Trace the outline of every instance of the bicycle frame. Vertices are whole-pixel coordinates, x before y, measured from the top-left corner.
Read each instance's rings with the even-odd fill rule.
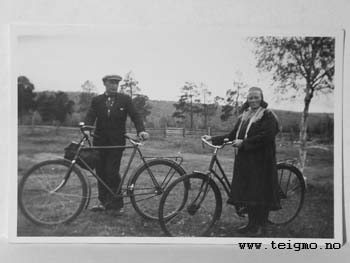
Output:
[[[78,149],[77,154],[79,159],[86,167],[90,174],[98,180],[114,197],[126,197],[130,195],[126,194],[116,194],[121,192],[123,186],[128,173],[130,169],[131,164],[135,158],[136,152],[139,154],[141,161],[142,159],[143,164],[147,165],[147,162],[143,156],[138,146],[91,146],[87,149],[91,150],[96,149],[102,150],[105,149],[133,149],[125,170],[124,173],[121,178],[121,181],[116,191],[116,193],[107,185],[101,177],[97,175],[89,165],[81,158],[79,156],[82,146]],[[156,187],[160,187],[158,183],[155,179],[151,170],[147,170],[151,173],[151,178]],[[72,165],[73,166],[75,165],[75,161]],[[72,162],[76,160],[75,158]]]
[[[160,158],[167,159],[174,158],[180,166],[183,160],[182,157],[152,157],[144,156],[139,148],[140,143],[135,142],[129,138],[129,140],[133,145],[113,146],[92,146],[88,135],[81,129],[82,134],[83,132],[83,136],[79,142],[79,146],[76,153],[71,162],[71,165],[63,181],[54,191],[56,191],[63,187],[69,178],[72,170],[76,163],[77,159],[82,162],[91,175],[97,179],[115,198],[120,197],[130,197],[130,191],[132,190],[132,186],[128,183],[126,188],[122,189],[124,184],[132,163],[137,152],[142,162],[142,164],[146,166],[147,170],[156,189],[161,189],[160,185],[155,178],[152,171],[149,167],[146,159],[156,158]],[[86,141],[90,147],[84,148],[89,150],[122,149],[133,149],[125,170],[123,176],[121,176],[121,181],[117,188],[115,192],[109,187],[101,177],[96,174],[93,170],[79,155],[85,144]],[[126,191],[126,194],[123,193]]]
[[[213,145],[206,140],[202,136],[202,142],[212,147],[214,147],[214,151],[210,162],[209,168],[206,174],[207,174],[208,178],[211,178],[211,174],[213,174],[215,178],[217,178],[225,190],[226,194],[231,197],[231,189],[229,181],[221,165],[217,156],[218,152],[218,150],[223,148],[226,145],[232,144],[232,142],[226,142],[221,146],[217,146]],[[294,165],[297,161],[297,159],[284,159],[286,160],[281,160],[276,163],[278,164],[285,163],[295,167]],[[221,178],[216,172],[214,168],[216,164],[221,173]],[[290,178],[289,176],[287,183],[287,189],[290,182]],[[279,180],[281,180],[282,175],[281,175]],[[196,171],[194,171],[200,173],[202,172]]]
[[[215,178],[217,178],[225,190],[226,193],[229,197],[231,194],[231,189],[229,181],[221,165],[217,156],[217,152],[218,150],[217,147],[214,151],[214,152],[211,159],[208,171],[210,177],[210,174],[213,174]],[[221,173],[221,178],[220,176],[215,170],[214,168],[215,164],[219,169],[219,170]]]

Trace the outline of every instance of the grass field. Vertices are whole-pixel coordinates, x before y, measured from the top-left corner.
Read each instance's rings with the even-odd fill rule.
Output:
[[[328,145],[328,151],[321,149],[311,149],[308,154],[307,166],[304,174],[308,180],[308,187],[303,208],[298,217],[292,222],[286,226],[278,226],[270,225],[265,233],[265,237],[306,238],[333,238],[333,232],[333,148]],[[106,213],[98,213],[85,210],[70,224],[51,227],[38,227],[26,219],[19,211],[18,216],[18,236],[163,236],[157,221],[147,220],[138,215],[131,205],[127,204],[125,208],[125,215],[117,217]],[[19,179],[32,165],[44,160],[51,159],[63,156],[63,149],[70,141],[79,139],[79,131],[55,130],[45,130],[25,128],[20,128],[18,132],[18,175]],[[147,156],[173,156],[180,155],[184,158],[183,166],[188,173],[194,170],[206,170],[211,156],[208,148],[203,149],[199,138],[168,138],[152,139],[142,146],[142,153]],[[213,236],[224,237],[233,237],[238,236],[234,229],[245,223],[245,219],[237,216],[232,206],[226,205],[226,197],[223,191],[223,210],[220,221],[216,225],[213,231]],[[232,171],[232,149],[228,146],[218,155],[226,173],[231,177]],[[297,148],[281,143],[278,147],[278,159],[297,158]],[[88,175],[93,192],[90,206],[97,203],[96,179]],[[124,171],[130,152],[126,150],[122,162],[121,173]],[[141,162],[137,158],[131,168],[131,173]]]

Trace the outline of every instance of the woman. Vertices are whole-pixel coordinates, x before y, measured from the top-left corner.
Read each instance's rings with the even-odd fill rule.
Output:
[[[207,139],[212,141],[213,144],[218,145],[222,144],[227,138],[233,142],[233,146],[237,148],[236,153],[234,167],[234,176],[232,182],[232,194],[228,201],[229,204],[234,204],[238,213],[243,209],[247,209],[249,221],[247,225],[238,229],[238,233],[243,233],[252,236],[257,236],[262,234],[262,227],[267,221],[269,211],[280,209],[275,152],[275,137],[279,130],[278,126],[278,122],[273,112],[267,109],[267,104],[263,99],[263,94],[261,88],[253,87],[249,89],[246,103],[242,107],[243,113],[239,118],[233,130],[228,135],[213,137],[207,136]]]

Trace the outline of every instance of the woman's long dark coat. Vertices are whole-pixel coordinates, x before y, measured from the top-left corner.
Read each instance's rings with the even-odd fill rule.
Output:
[[[278,187],[275,151],[276,153],[275,137],[279,130],[276,118],[270,110],[265,110],[261,119],[251,124],[246,140],[244,137],[249,120],[242,123],[241,129],[237,139],[243,139],[243,143],[239,148],[235,159],[234,168],[234,174],[232,182],[232,194],[229,201],[239,208],[254,205],[264,205],[270,210],[275,210],[280,209],[280,204],[278,194]],[[236,139],[236,135],[241,119],[240,117],[234,128],[228,135],[213,137],[213,144],[221,145],[226,137],[232,140]]]

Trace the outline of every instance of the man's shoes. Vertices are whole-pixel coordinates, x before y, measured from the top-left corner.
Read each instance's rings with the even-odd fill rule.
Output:
[[[122,208],[123,208],[124,204],[123,203],[123,199],[112,199],[110,200],[109,200],[105,202],[105,206],[106,210],[118,210]]]
[[[122,216],[124,213],[125,212],[123,206],[122,208],[116,209],[110,209],[106,210],[106,212],[108,215],[115,216]]]
[[[121,208],[119,207],[106,206],[101,203],[99,203],[91,208],[90,211],[95,212],[105,212],[110,215],[115,216],[120,216],[124,214],[124,209],[122,206]]]
[[[101,203],[100,203],[96,205],[91,208],[90,211],[95,212],[99,212],[106,211],[106,207]]]

